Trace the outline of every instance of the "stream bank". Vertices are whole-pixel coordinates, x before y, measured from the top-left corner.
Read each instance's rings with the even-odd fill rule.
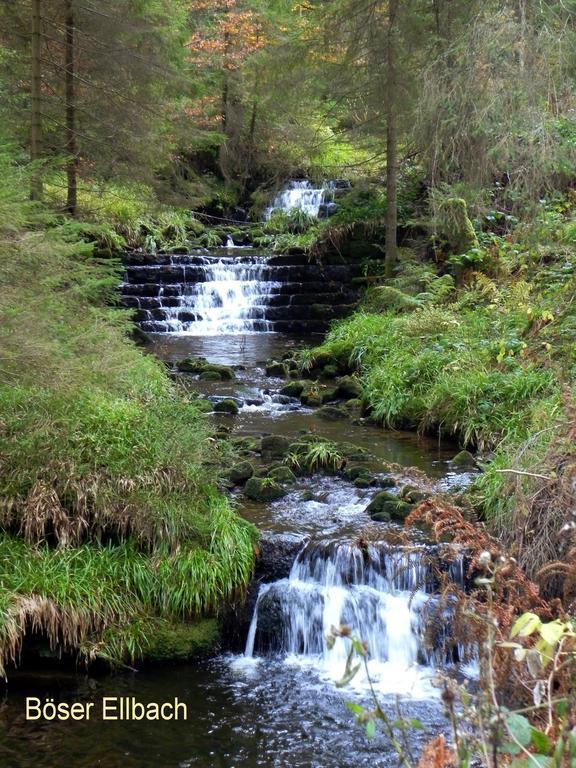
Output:
[[[101,678],[59,671],[31,677],[25,672],[12,674],[6,695],[0,744],[17,768],[70,763],[77,765],[170,765],[352,768],[396,763],[396,756],[381,735],[371,742],[353,724],[345,704],[348,698],[369,705],[366,682],[359,676],[350,690],[340,692],[334,685],[344,671],[346,645],[343,637],[330,649],[325,638],[332,625],[348,624],[371,644],[371,671],[384,707],[393,712],[397,693],[408,715],[420,719],[426,729],[414,735],[414,747],[446,726],[433,680],[437,667],[466,665],[466,660],[446,635],[429,638],[435,585],[426,559],[434,555],[424,537],[410,553],[400,541],[401,521],[376,522],[367,510],[377,494],[388,493],[395,499],[415,482],[426,494],[466,484],[470,475],[450,463],[457,447],[410,433],[387,432],[359,417],[324,420],[320,409],[281,391],[289,383],[269,364],[317,342],[319,337],[287,333],[323,329],[329,317],[312,318],[301,310],[327,286],[326,274],[305,263],[273,264],[274,255],[220,249],[210,253],[182,255],[179,263],[164,257],[139,257],[140,264],[129,263],[122,295],[135,299],[141,327],[151,334],[152,349],[206,413],[223,445],[235,443],[235,459],[250,463],[252,473],[270,488],[269,473],[282,469],[281,495],[266,502],[247,492],[248,476],[237,482],[227,473],[219,479],[240,512],[260,529],[262,556],[247,600],[226,618],[220,654],[213,658]],[[41,691],[65,703],[120,693],[151,701],[181,696],[191,709],[189,722],[160,725],[82,723],[72,732],[66,724],[23,721],[22,696]],[[290,446],[323,444],[337,447],[338,465],[327,472],[291,470],[293,479],[285,473]],[[179,371],[179,362],[203,357],[220,372]],[[329,299],[346,295],[348,274],[341,271],[330,285]],[[288,318],[282,326],[268,314],[275,304]],[[34,742],[43,743],[43,758],[27,747]],[[459,584],[463,578],[459,565],[448,575]],[[230,414],[220,408],[225,401],[234,403]],[[276,440],[282,451],[269,450]],[[363,470],[350,472],[357,463]]]

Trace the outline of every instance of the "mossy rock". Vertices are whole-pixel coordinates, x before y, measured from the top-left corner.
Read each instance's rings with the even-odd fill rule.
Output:
[[[304,390],[300,396],[300,400],[302,405],[310,407],[318,407],[322,404],[322,400],[320,395],[317,390],[309,389],[308,391]]]
[[[468,216],[466,200],[459,198],[449,198],[441,202],[438,211],[438,227],[440,234],[444,236],[454,254],[463,254],[473,248],[479,247],[478,237]]]
[[[218,402],[214,404],[213,410],[217,413],[224,413],[234,415],[238,414],[240,409],[238,404],[234,399],[228,398]]]
[[[265,366],[266,376],[285,378],[287,377],[288,371],[287,367],[284,362],[272,361]]]
[[[244,436],[238,437],[231,438],[230,443],[236,447],[240,452],[244,452],[255,453],[260,451],[260,442],[257,438],[250,436]]]
[[[343,473],[344,477],[348,480],[353,481],[362,476],[367,474],[366,466],[359,464],[351,465],[346,467]]]
[[[399,496],[402,500],[407,502],[411,504],[416,504],[422,501],[427,498],[429,494],[426,493],[417,487],[413,485],[405,485],[401,490]]]
[[[369,475],[361,475],[354,480],[354,486],[359,489],[366,489],[375,485],[377,480]]]
[[[336,393],[337,389],[336,387],[326,387],[320,391],[320,398],[323,404],[329,403],[337,399]]]
[[[362,398],[363,390],[362,386],[357,379],[351,376],[343,376],[337,380],[336,384],[337,384],[335,395],[337,399],[349,400]]]
[[[292,381],[280,389],[280,394],[295,398],[299,398],[305,388],[305,384],[301,381]]]
[[[466,450],[463,450],[458,453],[452,458],[451,462],[455,467],[472,469],[477,467],[477,463],[475,458],[472,453]]]
[[[314,495],[312,491],[308,489],[305,489],[301,494],[299,498],[300,501],[305,502],[313,501],[314,499]]]
[[[333,379],[337,377],[339,372],[337,365],[333,364],[325,365],[322,371],[322,376],[325,378]]]
[[[262,502],[267,502],[276,500],[282,498],[287,492],[280,484],[275,481],[268,478],[252,477],[247,482],[244,488],[245,495],[252,500]]]
[[[286,437],[279,435],[269,435],[262,438],[261,443],[261,451],[264,458],[283,458],[288,453],[290,446],[290,441]]]
[[[353,461],[366,461],[370,455],[366,448],[345,442],[338,445],[340,454],[347,459]]]
[[[148,662],[157,663],[172,661],[182,661],[213,653],[217,648],[220,639],[218,623],[215,618],[202,618],[189,623],[161,620],[155,621],[153,631],[147,632],[148,645],[143,654],[143,660]]]
[[[372,520],[383,521],[377,516],[381,516],[386,521],[391,521],[403,522],[412,509],[412,505],[385,491],[380,491],[372,500],[366,509]]]
[[[267,476],[275,480],[280,483],[284,483],[291,484],[296,481],[296,477],[289,467],[284,466],[280,466],[268,471]]]
[[[343,420],[348,418],[347,412],[342,408],[335,406],[328,405],[324,405],[316,411],[316,415],[320,418],[330,421]]]
[[[196,237],[200,237],[204,233],[206,228],[201,222],[195,220],[189,222],[186,227],[187,232],[192,234]]]
[[[221,381],[222,378],[219,372],[210,370],[206,370],[199,374],[199,380],[204,381]]]
[[[235,379],[236,377],[234,370],[228,366],[209,363],[205,367],[203,372],[208,373],[218,373],[221,379],[229,381]]]
[[[235,484],[240,484],[251,478],[254,474],[254,468],[252,464],[246,460],[233,466],[228,473],[229,479]]]
[[[188,373],[202,373],[208,364],[205,358],[191,357],[176,362],[176,367],[178,371]]]
[[[395,479],[389,476],[387,476],[378,478],[378,485],[382,488],[391,488],[396,487],[397,483]]]
[[[337,361],[330,352],[322,350],[317,350],[314,354],[313,361],[313,365],[315,368],[322,369],[327,366],[331,366],[338,367]]]

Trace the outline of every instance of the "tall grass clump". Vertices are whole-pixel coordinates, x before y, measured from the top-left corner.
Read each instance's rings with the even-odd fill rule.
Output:
[[[118,658],[139,656],[151,639],[146,632],[124,632],[121,627],[153,626],[156,621],[181,622],[214,612],[248,582],[253,562],[253,528],[240,519],[215,489],[214,474],[219,458],[208,426],[192,400],[170,382],[161,364],[138,349],[129,339],[130,316],[115,306],[121,264],[95,258],[91,246],[75,238],[69,226],[25,199],[25,171],[16,169],[8,150],[0,153],[0,168],[4,181],[0,222],[0,342],[2,359],[0,377],[0,665],[16,660],[27,632],[44,635],[54,647],[94,657],[104,646]]]

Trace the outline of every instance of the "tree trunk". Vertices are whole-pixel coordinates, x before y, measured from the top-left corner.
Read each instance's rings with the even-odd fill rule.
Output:
[[[389,9],[387,41],[387,63],[388,77],[386,103],[386,136],[387,148],[386,171],[387,198],[386,227],[385,272],[387,277],[392,277],[397,261],[397,84],[396,61],[396,19],[398,4],[398,0],[389,0]]]
[[[73,0],[65,0],[65,20],[66,32],[65,55],[65,86],[66,108],[66,150],[68,157],[66,166],[67,178],[67,195],[66,210],[69,215],[75,216],[77,212],[77,150],[76,141],[75,68],[75,25],[73,5]]]
[[[41,0],[32,0],[32,25],[31,48],[31,122],[30,145],[30,157],[32,162],[36,164],[32,174],[30,196],[32,200],[41,200],[43,192],[42,175],[39,165],[41,159],[42,147],[41,84]]]

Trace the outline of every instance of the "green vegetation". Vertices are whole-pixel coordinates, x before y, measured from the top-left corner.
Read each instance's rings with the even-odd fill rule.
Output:
[[[246,584],[252,569],[254,531],[234,514],[227,501],[214,490],[212,465],[218,461],[208,426],[192,398],[171,384],[160,363],[137,349],[128,337],[130,326],[128,314],[114,307],[120,265],[114,261],[94,259],[91,246],[78,239],[77,230],[18,195],[21,172],[6,151],[0,158],[4,181],[0,238],[2,283],[0,343],[4,354],[0,380],[2,473],[0,483],[1,579],[0,664],[15,660],[28,627],[41,631],[54,647],[119,661],[143,656],[156,634],[147,628],[163,619],[186,620],[217,611],[221,603]]]

